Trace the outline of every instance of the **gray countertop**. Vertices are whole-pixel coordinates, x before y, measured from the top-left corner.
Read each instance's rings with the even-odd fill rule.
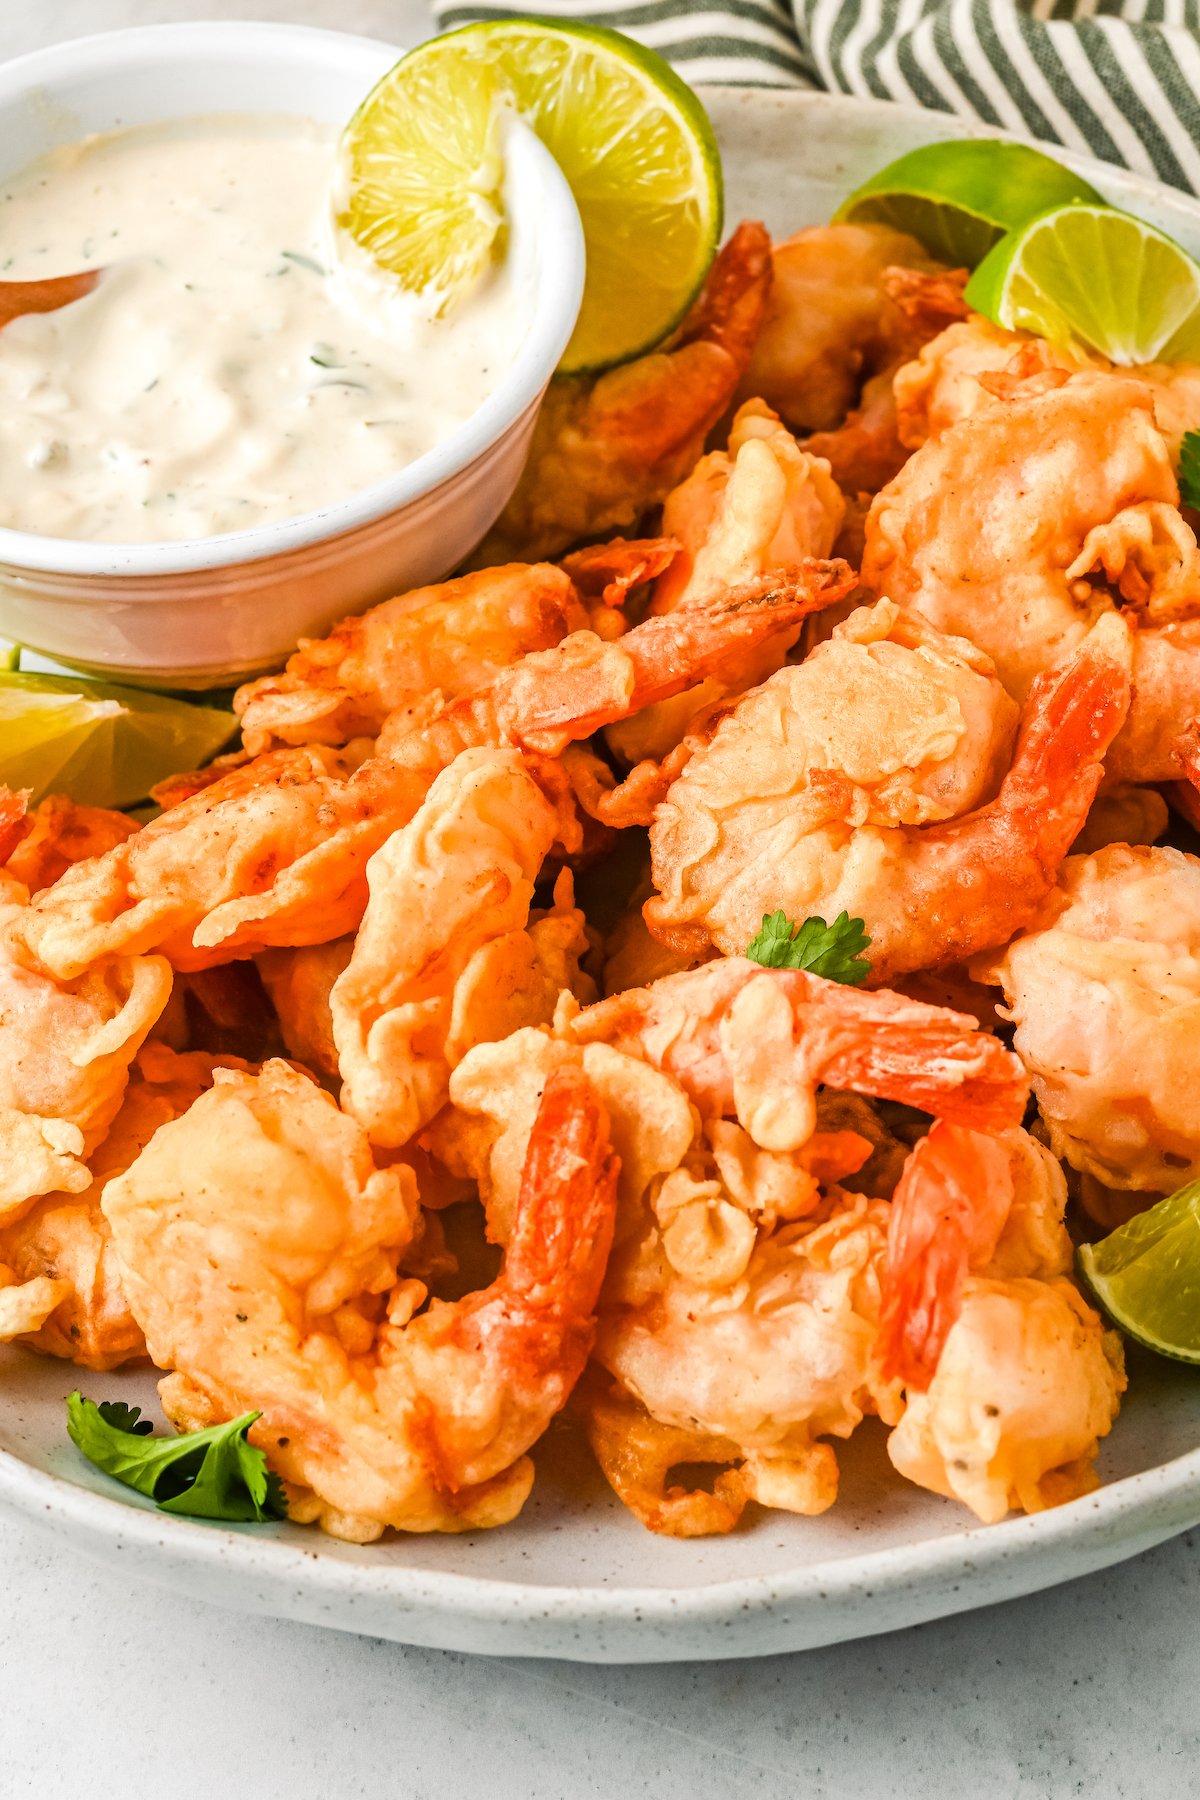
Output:
[[[418,1800],[582,1800],[582,1796],[653,1795],[658,1799],[887,1800],[920,1793],[924,1800],[1010,1800],[1085,1794],[1097,1800],[1168,1800],[1195,1791],[1200,1739],[1195,1699],[1200,1683],[1200,1573],[1192,1534],[1104,1574],[1019,1602],[853,1645],[750,1663],[600,1668],[465,1656],[405,1647],[207,1607],[150,1586],[129,1585],[0,1515],[0,1713],[5,1723],[0,1794],[50,1800],[309,1800],[391,1795]],[[0,0],[0,59],[63,38],[119,25],[203,17],[282,18],[413,40],[428,29],[427,8],[417,0]]]

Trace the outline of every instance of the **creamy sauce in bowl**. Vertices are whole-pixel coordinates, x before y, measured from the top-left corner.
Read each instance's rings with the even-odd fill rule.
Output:
[[[114,132],[61,149],[0,184],[0,280],[33,280],[99,266],[107,271],[92,293],[55,313],[26,316],[0,330],[0,525],[45,536],[128,544],[203,538],[281,521],[345,498],[394,474],[434,447],[481,405],[520,349],[529,307],[507,263],[449,319],[438,319],[395,287],[329,220],[337,131],[310,121],[229,114]]]

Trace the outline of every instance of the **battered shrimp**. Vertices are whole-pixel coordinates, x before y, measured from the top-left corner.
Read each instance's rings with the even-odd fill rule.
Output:
[[[529,651],[547,649],[589,621],[569,576],[551,565],[511,565],[483,570],[438,585],[414,590],[341,622],[325,640],[303,639],[283,672],[244,685],[235,696],[246,750],[254,756],[276,744],[345,744],[356,737],[376,737],[388,713],[422,700],[435,689],[449,700],[487,684],[502,669]]]
[[[761,224],[743,223],[719,253],[702,294],[680,331],[664,348],[601,375],[566,377],[553,381],[542,404],[525,470],[510,503],[476,554],[479,563],[552,555],[579,540],[596,539],[631,526],[678,482],[701,454],[706,436],[725,411],[744,372],[761,325],[771,278],[770,243]]]
[[[1200,860],[1170,848],[1113,844],[1090,855],[1067,858],[1055,887],[1026,929],[1003,952],[976,965],[976,973],[1003,986],[1008,1014],[1016,1024],[1015,1045],[1031,1075],[1038,1104],[1056,1154],[1109,1188],[1163,1194],[1200,1175],[1200,1091],[1195,1080],[1197,1035],[1200,1030]]]
[[[168,1002],[172,980],[170,966],[160,957],[122,956],[70,980],[60,980],[24,964],[15,938],[29,908],[17,897],[0,903],[0,1224],[18,1217],[32,1198],[59,1190],[78,1192],[90,1183],[86,1159],[102,1140],[120,1106],[132,1060]],[[14,897],[25,892],[12,883]]]
[[[981,653],[885,603],[855,614],[803,663],[783,670],[738,702],[676,780],[655,817],[650,838],[657,895],[643,908],[650,930],[681,951],[711,942],[730,956],[747,946],[765,914],[780,908],[797,923],[814,914],[831,920],[844,910],[866,922],[873,982],[954,962],[1008,938],[1042,900],[1085,817],[1102,775],[1101,760],[1126,714],[1129,691],[1129,631],[1115,613],[1104,618],[1073,660],[1035,685],[1012,750],[1015,709]]]
[[[893,359],[864,383],[859,401],[837,428],[815,433],[804,441],[808,453],[827,459],[838,485],[854,500],[856,514],[862,501],[877,493],[902,468],[910,447],[902,435],[898,413],[897,380],[918,344],[941,331],[950,321],[961,319],[966,311],[962,296],[965,270],[932,274],[896,266],[885,271],[882,285],[887,296],[905,315],[910,329],[897,342]]]
[[[914,352],[928,332],[914,334],[912,317],[888,294],[887,271],[896,264],[922,272],[936,268],[916,240],[882,225],[840,225],[809,227],[774,247],[771,259],[773,278],[766,316],[739,390],[739,398],[762,397],[795,430],[824,431],[840,425],[858,400],[864,380]]]
[[[1191,712],[1200,677],[1200,561],[1192,532],[1179,511],[1171,442],[1157,419],[1163,387],[1147,380],[1145,372],[1043,370],[1048,354],[1036,339],[1017,357],[1042,369],[1033,375],[995,376],[996,396],[931,438],[876,501],[868,518],[862,580],[867,587],[922,610],[941,629],[965,634],[991,655],[1009,691],[1022,698],[1036,674],[1070,652],[1117,596],[1129,604],[1135,621],[1133,698],[1127,722],[1113,745],[1106,769],[1113,781],[1145,783],[1173,778],[1172,742]],[[1191,392],[1181,370],[1175,399]]]
[[[1120,1341],[1083,1299],[1071,1281],[1072,1247],[1062,1222],[1067,1190],[1057,1162],[1022,1131],[993,1139],[937,1123],[911,1155],[892,1202],[883,1285],[883,1366],[907,1381],[907,1408],[888,1442],[889,1457],[902,1476],[966,1504],[985,1522],[995,1522],[1013,1507],[1034,1512],[1090,1491],[1098,1484],[1093,1466],[1099,1440],[1110,1431],[1125,1383]]]
[[[146,1356],[144,1340],[126,1302],[101,1200],[107,1184],[130,1166],[161,1124],[180,1116],[212,1082],[215,1060],[202,1052],[178,1056],[160,1044],[150,1044],[139,1053],[119,1111],[101,1145],[89,1157],[90,1184],[77,1193],[55,1193],[37,1200],[16,1222],[0,1230],[0,1341],[18,1338],[30,1347],[100,1371]]]
[[[466,747],[517,744],[538,758],[542,784],[559,788],[563,842],[572,849],[582,840],[565,778],[553,763],[568,744],[631,712],[692,687],[732,656],[781,634],[791,640],[806,612],[819,605],[824,588],[842,577],[839,565],[814,565],[713,608],[647,621],[615,643],[586,630],[572,634],[551,650],[527,654],[476,693],[428,710],[418,719],[392,717],[373,757],[361,762],[362,746],[290,748],[266,753],[183,801],[103,856],[70,869],[23,912],[10,931],[28,962],[68,980],[104,957],[160,947],[177,968],[193,971],[268,948],[329,942],[357,928],[367,901],[367,861],[391,834],[411,820],[438,774]]]
[[[32,893],[52,885],[68,867],[104,853],[131,836],[138,828],[135,822],[122,813],[76,803],[64,795],[51,795],[23,816],[19,829],[10,836],[4,871]]]
[[[968,1016],[885,992],[867,993],[797,971],[769,970],[738,956],[729,958],[662,978],[648,988],[621,993],[587,1008],[570,1021],[569,1034],[574,1042],[602,1042],[636,1055],[679,1081],[705,1116],[735,1115],[759,1148],[786,1152],[806,1144],[814,1131],[814,1097],[818,1084],[905,1102],[954,1121],[963,1118],[988,1131],[1019,1121],[1026,1086],[1019,1062]]]
[[[1017,383],[1005,402],[951,426],[917,452],[871,506],[861,579],[868,590],[920,611],[939,629],[968,637],[991,656],[1008,691],[1024,700],[1036,675],[1078,646],[1095,619],[1114,605],[1105,588],[1088,585],[1092,575],[1109,582],[1151,628],[1189,617],[1200,576],[1196,542],[1178,510],[1178,491],[1170,455],[1143,384],[1132,378],[1088,370],[1071,376],[1060,370]],[[1140,779],[1159,778],[1148,768]]]
[[[1200,368],[1186,364],[1151,364],[1118,371],[1098,354],[1085,352],[1080,346],[1057,343],[1000,327],[973,313],[945,329],[896,373],[895,384],[899,434],[903,443],[913,449],[969,415],[994,407],[1005,386],[994,382],[993,376],[1029,374],[1048,369],[1103,371],[1138,380],[1146,385],[1156,423],[1175,459],[1184,433],[1200,424]]]
[[[290,1515],[357,1542],[370,1541],[385,1529],[460,1530],[503,1523],[519,1512],[532,1482],[526,1452],[565,1401],[584,1364],[593,1338],[593,1313],[611,1237],[616,1173],[602,1107],[583,1080],[565,1073],[546,1085],[530,1140],[503,1270],[491,1288],[452,1304],[436,1301],[414,1318],[426,1295],[421,1283],[395,1275],[419,1217],[413,1172],[404,1165],[375,1169],[364,1134],[322,1091],[284,1064],[272,1063],[258,1076],[222,1073],[182,1119],[162,1127],[128,1172],[109,1184],[103,1202],[120,1259],[122,1283],[157,1365],[175,1371],[162,1385],[163,1404],[176,1420],[222,1419],[261,1409],[251,1435],[289,1485]]]
[[[760,574],[788,567],[811,558],[828,559],[843,519],[844,501],[826,466],[802,451],[776,414],[760,400],[744,402],[732,421],[727,447],[702,457],[685,480],[668,495],[663,508],[663,531],[678,540],[681,550],[656,583],[651,610],[658,614],[680,606],[703,604],[727,589]]]
[[[556,836],[556,815],[515,750],[467,749],[438,777],[413,821],[386,841],[367,867],[370,897],[349,961],[330,993],[330,1014],[342,1086],[341,1104],[376,1144],[397,1149],[408,1143],[444,1104],[450,1071],[473,1044],[551,1019],[561,986],[579,987],[578,957],[588,948],[581,915],[573,908],[570,872],[564,874],[561,906],[535,923],[529,918],[535,880]]]
[[[722,603],[728,593],[751,581],[829,557],[842,523],[845,503],[825,464],[805,454],[774,413],[757,400],[744,404],[733,421],[727,448],[705,456],[665,501],[662,527],[679,543],[680,551],[655,584],[651,614]],[[756,684],[782,664],[790,644],[783,636],[756,647],[745,657],[727,659],[718,675],[676,699],[642,711],[606,732],[608,745],[626,765],[663,758],[684,738],[695,719],[727,695]],[[837,597],[830,589],[822,598],[825,606]]]
[[[899,1418],[900,1387],[882,1374],[875,1349],[887,1204],[840,1186],[866,1168],[887,1138],[858,1096],[816,1090],[820,1081],[944,1106],[956,1116],[1011,1123],[1021,1111],[1024,1083],[1014,1058],[959,1014],[731,960],[667,979],[573,1015],[561,1011],[556,1034],[528,1030],[469,1053],[451,1078],[452,1111],[434,1126],[433,1148],[479,1182],[493,1236],[505,1239],[517,1172],[542,1085],[556,1068],[581,1068],[605,1102],[621,1164],[617,1241],[601,1300],[597,1358],[621,1386],[593,1391],[586,1402],[592,1440],[619,1494],[651,1528],[679,1535],[730,1529],[748,1498],[802,1512],[822,1511],[836,1494],[837,1462],[824,1436],[848,1436],[867,1411]],[[712,1496],[664,1489],[667,1470],[680,1459],[734,1464]]]

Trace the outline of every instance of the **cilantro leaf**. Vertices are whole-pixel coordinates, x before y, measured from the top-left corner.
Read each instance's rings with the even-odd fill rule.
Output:
[[[1178,480],[1182,503],[1200,511],[1200,431],[1190,430],[1184,434],[1181,444],[1178,472]]]
[[[860,985],[870,973],[871,963],[862,955],[871,942],[861,919],[851,919],[844,910],[830,926],[820,917],[810,917],[797,927],[780,911],[763,916],[762,925],[746,949],[745,956],[767,967],[801,970],[848,985]]]
[[[214,1520],[259,1522],[287,1516],[281,1483],[268,1469],[262,1452],[248,1443],[247,1432],[261,1414],[252,1412],[210,1429],[168,1437],[145,1436],[152,1426],[140,1419],[140,1410],[115,1401],[96,1404],[75,1390],[67,1401],[69,1435],[81,1452],[100,1469],[155,1501],[161,1510]]]

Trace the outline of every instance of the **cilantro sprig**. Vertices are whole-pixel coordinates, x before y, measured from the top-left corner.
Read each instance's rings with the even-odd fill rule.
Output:
[[[210,1429],[166,1437],[153,1437],[151,1423],[140,1418],[140,1409],[121,1402],[92,1402],[76,1390],[67,1399],[68,1433],[83,1455],[106,1473],[154,1500],[161,1511],[230,1522],[258,1522],[287,1516],[281,1483],[268,1469],[262,1452],[248,1443],[247,1432],[260,1415],[255,1411]]]
[[[799,925],[793,924],[782,910],[763,916],[762,925],[745,950],[746,957],[769,968],[802,970],[847,985],[860,985],[870,973],[871,964],[863,955],[871,941],[861,919],[851,919],[844,910],[829,926],[822,917],[812,916]]]
[[[1178,481],[1182,503],[1200,511],[1200,430],[1188,430],[1182,438],[1178,471]]]

